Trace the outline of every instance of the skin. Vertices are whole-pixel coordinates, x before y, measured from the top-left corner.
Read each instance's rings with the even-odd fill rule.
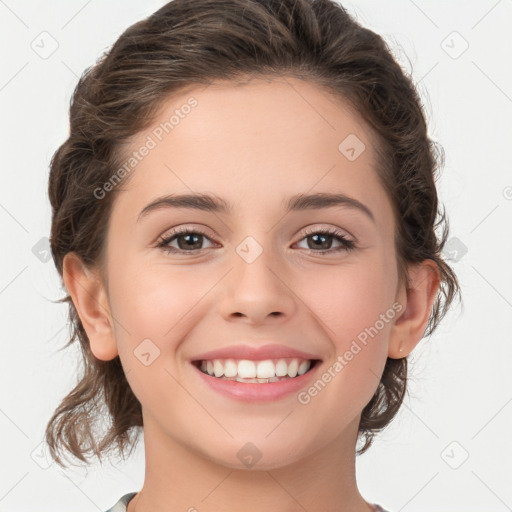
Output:
[[[146,471],[143,489],[129,504],[128,512],[201,510],[207,512],[234,510],[241,502],[246,512],[269,510],[287,512],[319,510],[369,512],[372,506],[358,492],[355,474],[355,451],[360,413],[376,391],[387,357],[406,357],[421,340],[439,287],[439,270],[431,259],[410,268],[411,290],[399,285],[393,236],[395,225],[392,207],[378,179],[371,132],[348,104],[312,83],[289,77],[269,80],[257,78],[240,85],[222,82],[186,90],[168,100],[150,127],[130,140],[129,151],[139,149],[150,132],[193,96],[199,103],[137,166],[127,183],[118,188],[108,228],[105,267],[86,269],[72,252],[65,257],[64,279],[89,338],[93,354],[101,360],[110,360],[119,355],[129,382],[143,409]],[[211,391],[195,374],[189,360],[201,352],[240,343],[265,344],[268,340],[318,354],[325,372],[366,327],[373,325],[397,300],[403,309],[306,405],[298,403],[296,394],[265,404],[244,404]],[[233,215],[165,207],[136,220],[143,207],[163,194],[209,192],[233,205]],[[337,191],[361,201],[374,213],[375,223],[361,211],[344,206],[284,213],[284,201],[294,194]],[[176,226],[204,229],[208,236],[199,239],[194,253],[168,254],[156,244]],[[331,252],[341,244],[329,237],[323,245],[304,235],[305,228],[336,228],[358,244],[354,250]],[[349,161],[337,146],[350,134],[355,134],[367,147],[355,161]],[[248,235],[256,239],[264,252],[249,265],[235,250]],[[250,440],[263,456],[250,470],[239,460],[236,453]],[[133,353],[147,337],[161,353],[148,367]],[[183,237],[169,244],[185,253],[187,245]]]

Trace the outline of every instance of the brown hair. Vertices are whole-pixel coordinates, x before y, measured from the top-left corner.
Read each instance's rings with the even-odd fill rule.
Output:
[[[349,102],[373,130],[379,162],[377,172],[394,208],[396,228],[395,241],[400,282],[408,283],[407,265],[431,259],[439,266],[441,284],[425,332],[428,337],[435,329],[460,289],[454,272],[442,259],[441,253],[448,234],[448,222],[439,209],[435,182],[443,154],[429,138],[422,106],[412,81],[395,60],[382,37],[361,26],[336,2],[327,0],[174,0],[126,30],[96,64],[85,71],[75,88],[70,109],[70,135],[53,155],[49,180],[49,197],[52,205],[51,250],[56,267],[62,277],[64,255],[73,251],[91,268],[100,267],[104,251],[106,229],[116,190],[98,200],[94,192],[108,181],[122,161],[121,150],[130,137],[148,127],[162,104],[185,87],[229,79],[234,85],[251,76],[292,76],[313,82]],[[58,302],[68,302],[72,337],[63,349],[75,341],[80,342],[84,369],[79,382],[56,409],[46,428],[46,439],[53,458],[64,467],[57,453],[63,448],[85,463],[87,452],[98,457],[115,446],[123,456],[126,447],[135,445],[130,436],[135,427],[142,427],[141,406],[128,385],[118,356],[110,361],[97,360],[91,352],[88,339],[71,298],[68,294]],[[358,455],[368,449],[376,432],[388,425],[400,407],[406,390],[408,360],[388,358],[376,393],[362,411],[359,433],[365,442]],[[101,434],[95,425],[102,416],[101,406],[106,407],[111,424]],[[436,231],[442,224],[443,231],[438,239]]]

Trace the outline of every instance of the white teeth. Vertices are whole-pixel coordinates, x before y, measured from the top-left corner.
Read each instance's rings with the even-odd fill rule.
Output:
[[[237,375],[238,371],[238,366],[234,360],[230,359],[229,359],[225,361],[224,366],[224,376],[227,377],[234,377]]]
[[[255,378],[256,376],[256,367],[254,362],[249,360],[241,360],[238,364],[238,376],[242,378]]]
[[[225,378],[243,381],[243,379],[266,379],[261,381],[255,380],[255,382],[268,382],[269,378],[271,383],[284,378],[293,378],[304,374],[311,368],[311,360],[293,359],[263,360],[261,361],[224,359],[205,360],[201,361],[200,367],[202,371],[218,378]]]
[[[282,377],[287,375],[288,371],[288,367],[285,361],[281,359],[277,362],[276,367],[276,376],[278,377]]]
[[[262,361],[258,362],[257,369],[257,377],[260,378],[271,378],[276,376],[275,369],[273,362],[269,360],[264,360],[266,361]]]
[[[222,363],[218,360],[214,360],[213,364],[213,368],[215,377],[220,377],[224,375],[224,369]]]
[[[302,375],[307,372],[307,371],[310,367],[310,362],[308,359],[307,361],[303,361],[299,366],[298,371],[298,375]]]
[[[297,375],[298,367],[299,365],[297,360],[293,360],[288,366],[288,376],[290,377],[294,377]]]

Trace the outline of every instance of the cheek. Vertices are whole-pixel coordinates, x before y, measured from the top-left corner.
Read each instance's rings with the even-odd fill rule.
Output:
[[[297,293],[316,318],[325,339],[331,341],[328,350],[329,360],[324,363],[325,368],[324,373],[325,391],[321,391],[322,399],[314,404],[312,408],[319,407],[322,402],[330,408],[344,414],[348,412],[356,416],[374,394],[387,358],[389,333],[395,313],[392,307],[394,296],[394,285],[386,260],[377,258],[370,263],[327,267],[315,273],[315,279],[300,278],[300,288]],[[312,389],[311,396],[319,391]]]
[[[110,273],[110,296],[113,315],[116,321],[115,335],[121,360],[130,386],[139,401],[151,410],[156,410],[167,396],[181,396],[182,390],[172,376],[176,376],[176,350],[192,327],[191,322],[194,318],[194,310],[198,307],[201,297],[205,295],[212,285],[197,275],[178,266],[153,265],[129,266],[126,261]]]
[[[395,312],[392,306],[393,301],[392,286],[387,286],[383,266],[355,266],[316,273],[314,280],[303,280],[298,295],[307,298],[304,302],[308,309],[315,317],[322,330],[320,336],[331,342],[322,344],[329,355],[329,359],[323,363],[324,368],[318,379],[311,388],[305,389],[300,401],[311,416],[321,417],[327,411],[331,411],[325,423],[325,427],[333,436],[345,419],[356,417],[373,396],[378,386],[380,377],[387,358],[389,332]]]
[[[122,278],[120,267],[112,273],[110,290],[113,313],[117,316],[129,332],[138,337],[147,337],[162,341],[173,337],[172,331],[180,332],[179,326],[180,318],[185,317],[198,301],[198,296],[203,295],[207,292],[208,286],[191,272],[183,267],[166,267],[162,265],[148,265],[141,268],[128,270],[126,274],[129,278]]]
[[[300,276],[296,276],[294,288],[307,306],[318,319],[320,324],[329,338],[336,340],[336,348],[342,350],[351,339],[355,338],[366,328],[375,324],[392,306],[394,286],[392,280],[388,278],[389,270],[383,263],[376,261],[369,264],[356,264],[325,267],[316,271],[313,279],[305,273]],[[388,321],[383,327],[379,321],[379,331],[387,332],[390,326]]]

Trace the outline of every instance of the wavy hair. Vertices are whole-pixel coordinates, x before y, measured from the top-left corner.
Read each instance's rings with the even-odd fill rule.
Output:
[[[250,77],[290,76],[313,82],[347,101],[371,128],[379,157],[377,174],[393,206],[396,227],[395,243],[400,282],[408,283],[407,265],[432,259],[440,270],[440,288],[432,309],[424,335],[430,335],[444,316],[460,288],[455,274],[442,257],[442,250],[448,235],[448,224],[444,210],[440,211],[435,183],[438,171],[444,162],[444,152],[429,138],[423,107],[411,78],[396,61],[382,37],[357,23],[340,4],[330,0],[173,0],[149,16],[126,29],[111,48],[80,76],[71,100],[69,136],[51,158],[48,191],[52,209],[50,246],[54,262],[62,279],[64,255],[74,251],[88,267],[98,267],[104,254],[106,230],[116,190],[99,200],[93,192],[109,180],[121,163],[124,144],[133,136],[149,126],[161,106],[173,94],[189,86],[210,84],[219,79],[239,83]],[[130,435],[136,427],[143,427],[141,406],[128,384],[118,356],[110,361],[99,360],[92,354],[87,336],[70,296],[58,300],[69,305],[70,338],[65,347],[78,342],[81,349],[83,368],[77,385],[62,401],[47,424],[45,438],[53,458],[65,468],[59,455],[64,449],[85,463],[88,454],[99,457],[116,447],[123,456],[126,448],[135,444]],[[391,422],[401,405],[407,385],[407,361],[406,357],[399,359],[388,358],[377,391],[362,411],[358,435],[365,443],[356,453],[362,454],[370,447],[374,435]],[[96,426],[101,418],[111,420],[103,429]]]

